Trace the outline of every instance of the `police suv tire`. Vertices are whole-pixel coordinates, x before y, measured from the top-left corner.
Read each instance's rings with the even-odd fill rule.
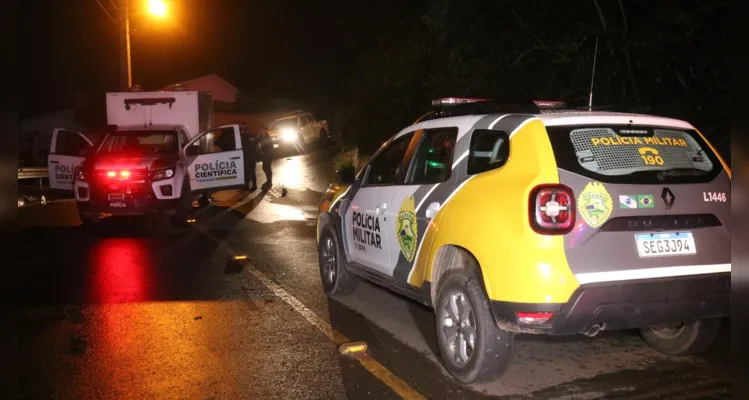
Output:
[[[322,227],[318,246],[319,266],[321,279],[324,291],[329,295],[347,295],[352,293],[356,288],[358,284],[358,277],[349,271],[346,265],[345,256],[340,245],[340,241],[337,233],[331,224],[327,224]]]
[[[721,320],[717,318],[705,319],[685,324],[675,332],[667,333],[660,332],[651,328],[645,328],[641,329],[641,334],[646,342],[654,349],[662,353],[673,356],[678,356],[694,354],[702,352],[714,341],[718,334],[720,328]]]
[[[465,384],[495,381],[502,375],[512,359],[514,340],[514,333],[501,330],[497,326],[489,305],[489,301],[483,289],[483,284],[475,273],[463,270],[452,271],[440,280],[438,290],[436,294],[437,300],[435,304],[436,333],[440,354],[444,365],[450,374],[457,380]],[[462,366],[452,358],[447,336],[444,329],[449,315],[445,308],[446,303],[456,294],[469,303],[472,311],[475,331],[474,348],[472,354]],[[466,329],[461,325],[461,330]]]

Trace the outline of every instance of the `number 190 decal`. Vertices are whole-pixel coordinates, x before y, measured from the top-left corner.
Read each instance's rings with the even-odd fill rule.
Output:
[[[727,201],[727,197],[725,192],[703,192],[703,198],[705,202],[725,202]]]

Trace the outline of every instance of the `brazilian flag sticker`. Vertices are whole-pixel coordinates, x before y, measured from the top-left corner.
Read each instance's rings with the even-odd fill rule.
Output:
[[[647,195],[637,195],[637,201],[639,208],[653,208],[655,207],[654,196],[650,194],[645,194]]]

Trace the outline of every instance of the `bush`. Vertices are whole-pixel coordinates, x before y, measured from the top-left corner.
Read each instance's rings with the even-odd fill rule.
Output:
[[[354,160],[356,152],[356,149],[352,149],[348,150],[345,150],[340,153],[334,158],[333,162],[335,170],[339,170],[344,167],[354,165]],[[358,165],[355,166],[357,172],[362,168],[367,161],[371,155],[359,153],[358,158]]]

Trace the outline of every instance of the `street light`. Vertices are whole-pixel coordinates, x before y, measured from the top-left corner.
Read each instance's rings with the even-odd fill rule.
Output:
[[[131,59],[130,44],[129,7],[131,0],[120,0],[120,9],[124,12],[120,13],[122,20],[120,24],[121,30],[121,89],[124,91],[132,87],[132,74]],[[159,18],[163,18],[167,16],[168,12],[167,3],[163,0],[148,0],[148,13]]]
[[[149,4],[148,7],[149,13],[160,18],[165,17],[167,13],[167,7],[166,3],[162,0],[149,0]]]

